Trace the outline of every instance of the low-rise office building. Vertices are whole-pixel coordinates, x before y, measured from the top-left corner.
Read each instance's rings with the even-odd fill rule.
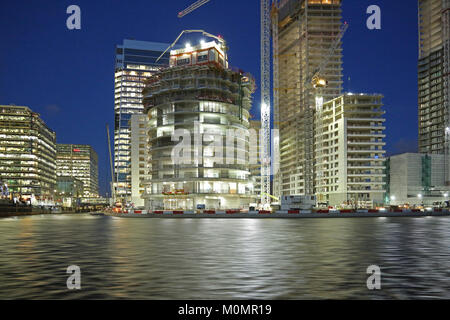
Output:
[[[387,201],[392,205],[423,205],[430,206],[437,203],[442,203],[449,200],[450,186],[446,185],[445,180],[446,172],[445,155],[441,154],[431,154],[405,153],[389,157],[386,163],[388,180],[387,189]]]
[[[56,173],[58,177],[71,177],[79,180],[83,182],[83,193],[82,197],[98,197],[98,156],[94,149],[89,145],[61,144],[57,144],[56,149],[57,147],[56,162],[57,166]]]

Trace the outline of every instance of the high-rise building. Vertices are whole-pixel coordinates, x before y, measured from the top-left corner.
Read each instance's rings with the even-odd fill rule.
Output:
[[[124,40],[123,44],[116,46],[115,79],[115,113],[114,144],[115,192],[117,199],[131,201],[131,165],[130,122],[132,114],[142,114],[143,110],[142,97],[142,90],[145,85],[145,81],[150,78],[153,73],[169,65],[169,53],[166,54],[157,62],[158,57],[169,47],[170,44],[132,40]]]
[[[82,197],[87,198],[94,197],[98,197],[98,156],[94,149],[89,145],[58,144],[56,146],[57,151],[56,156],[56,173],[58,177],[70,177],[82,181],[83,185],[83,192]]]
[[[426,153],[443,154],[445,151],[446,127],[450,127],[449,110],[449,100],[450,90],[449,86],[450,68],[450,0],[419,0],[419,47],[418,80],[419,148],[419,153]]]
[[[353,94],[349,93],[324,103],[322,110],[316,113],[315,122],[316,145],[315,150],[316,194],[318,203],[336,206],[337,205],[348,204],[371,207],[375,205],[383,205],[385,192],[385,144],[384,139],[385,121],[381,95]]]
[[[0,105],[0,181],[8,186],[10,193],[17,195],[21,195],[25,198],[30,199],[34,196],[36,200],[49,200],[53,197],[56,181],[56,166],[55,162],[56,154],[56,136],[55,132],[48,128],[44,122],[37,113],[31,111],[28,107],[22,106],[12,106]]]
[[[278,62],[279,72],[277,93],[279,104],[274,106],[278,119],[274,127],[279,129],[280,157],[280,179],[276,179],[282,186],[274,186],[274,190],[283,195],[292,195],[311,194],[315,193],[314,179],[315,175],[314,164],[314,129],[315,93],[307,81],[329,53],[331,47],[338,37],[342,25],[341,18],[341,0],[285,0],[280,3],[278,14],[278,55],[274,57],[274,62]],[[329,62],[321,74],[328,82],[328,86],[322,89],[322,95],[325,101],[335,98],[342,93],[342,51],[340,43],[334,52],[329,58]]]
[[[249,152],[250,144],[256,148],[256,142],[250,142],[249,131],[249,120],[252,103],[252,94],[255,89],[254,79],[249,75],[229,68],[224,44],[212,42],[203,42],[199,45],[171,51],[170,68],[165,69],[153,76],[144,92],[144,101],[149,123],[149,160],[151,164],[151,174],[146,183],[146,204],[147,208],[174,209],[191,209],[202,208],[211,209],[242,208],[248,205],[254,197],[250,179],[249,163],[250,153],[255,156],[254,152]],[[178,139],[172,140],[173,134],[179,134],[184,133],[182,141],[185,148],[180,154]]]
[[[131,202],[136,207],[144,206],[144,202],[143,195],[145,190],[144,185],[144,180],[148,177],[149,171],[148,148],[148,136],[147,132],[148,128],[148,119],[146,114],[133,114],[130,121],[131,137],[130,144],[131,142]]]

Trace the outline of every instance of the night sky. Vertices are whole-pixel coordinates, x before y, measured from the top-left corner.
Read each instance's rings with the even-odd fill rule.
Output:
[[[229,42],[229,64],[254,74],[259,86],[260,68],[260,17],[259,0],[213,0],[181,20],[176,14],[195,0],[175,0],[167,1],[145,0],[2,0],[0,6],[0,104],[24,105],[39,113],[50,128],[57,132],[57,143],[92,144],[99,156],[99,182],[102,196],[109,191],[110,176],[105,123],[113,131],[114,109],[114,61],[115,45],[122,43],[123,38],[171,43],[183,29],[202,29],[213,34],[221,35]],[[417,57],[418,53],[417,14],[417,0],[345,0],[343,4],[343,16],[350,26],[344,38],[344,87],[347,92],[383,93],[387,120],[387,149],[389,154],[417,151]],[[374,4],[380,6],[382,11],[382,30],[368,30],[366,26],[366,8]],[[73,3],[81,7],[81,30],[68,30],[66,26],[66,8]],[[259,114],[260,91],[255,94],[254,116]],[[198,40],[188,36],[181,39],[181,44],[189,40],[193,43]]]

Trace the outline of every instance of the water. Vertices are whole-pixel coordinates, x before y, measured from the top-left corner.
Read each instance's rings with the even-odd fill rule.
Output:
[[[275,219],[212,220],[168,219],[125,219],[84,215],[48,215],[0,219],[0,299],[34,298],[49,299],[243,299],[309,299],[332,298],[369,299],[450,298],[450,217],[418,218],[372,218],[279,220]],[[370,291],[366,286],[368,265],[380,265],[382,274],[382,290]],[[66,285],[68,265],[78,265],[81,269],[81,290],[68,290]]]

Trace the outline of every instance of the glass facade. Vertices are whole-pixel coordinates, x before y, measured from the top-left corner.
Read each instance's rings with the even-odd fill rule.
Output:
[[[7,185],[11,194],[26,196],[34,196],[38,199],[42,199],[46,200],[52,198],[56,182],[56,177],[55,173],[56,167],[55,160],[56,150],[55,146],[56,140],[56,136],[55,132],[48,128],[40,118],[38,114],[31,111],[28,107],[20,106],[0,106],[0,182]]]
[[[56,189],[59,195],[60,195],[77,198],[81,197],[83,194],[83,189],[84,185],[82,181],[78,179],[68,176],[58,176],[57,179],[57,187]]]
[[[169,65],[169,51],[157,62],[158,57],[168,48],[169,44],[131,40],[124,40],[122,45],[118,45],[116,49],[115,76],[115,116],[114,139],[114,166],[115,178],[114,185],[117,199],[127,201],[131,201],[131,129],[130,125],[131,115],[143,112],[142,93],[146,81],[156,72]]]
[[[91,146],[87,145],[57,144],[57,153],[56,157],[57,171],[56,171],[58,178],[63,177],[70,177],[79,180],[83,183],[83,188],[82,197],[98,197],[98,157],[96,152]]]

